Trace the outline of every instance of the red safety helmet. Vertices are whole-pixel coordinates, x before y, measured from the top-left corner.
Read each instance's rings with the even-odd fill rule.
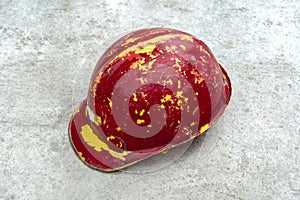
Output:
[[[202,41],[187,33],[167,28],[150,28],[136,31],[128,34],[112,44],[99,60],[93,72],[87,97],[81,104],[72,116],[69,126],[69,137],[74,150],[84,163],[93,168],[103,171],[115,171],[154,155],[187,142],[198,136],[212,126],[222,114],[229,102],[231,94],[231,85],[228,75],[212,54],[210,50]]]

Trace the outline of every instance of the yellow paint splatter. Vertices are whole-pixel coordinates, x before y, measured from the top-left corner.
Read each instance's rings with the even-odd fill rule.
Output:
[[[149,65],[142,66],[144,65],[139,66],[139,70],[146,71],[150,70],[152,68],[153,64],[156,60],[157,59],[155,59],[151,60],[148,64]]]
[[[99,125],[102,125],[102,121],[100,116],[96,116],[95,118],[97,119],[94,121],[98,122],[95,124]],[[98,123],[99,124],[97,124],[97,123]]]
[[[145,58],[144,57],[140,59],[135,62],[132,63],[130,67],[130,69],[134,69],[138,67],[139,67],[145,63]]]
[[[181,87],[181,82],[182,81],[178,80],[178,86],[179,90]]]
[[[156,55],[155,54],[154,56],[152,51],[149,55],[150,58],[153,59],[157,58],[159,55],[157,52]],[[161,53],[162,53],[160,49],[159,51]]]
[[[96,97],[97,84],[101,83],[100,82],[101,76],[102,78],[103,71],[100,71],[96,77],[94,83],[92,87],[94,97],[95,95]]]
[[[142,109],[139,114],[141,116],[144,114],[145,110],[146,109]]]
[[[178,100],[177,103],[178,106],[181,106],[182,102],[181,100]]]
[[[114,157],[124,161],[125,160],[125,156],[128,155],[129,152],[128,151],[124,151],[121,153],[115,151],[109,148],[109,146],[95,135],[93,131],[89,125],[87,124],[81,127],[81,135],[84,140],[89,146],[93,147],[95,151],[101,152],[103,150],[108,151],[109,154]]]
[[[147,71],[152,68],[148,66],[139,66],[139,70],[146,71]]]
[[[118,127],[115,129],[119,132],[122,130],[120,129],[122,128]]]
[[[205,58],[204,56],[200,56],[200,59],[203,61],[201,62],[208,63],[208,62]]]
[[[180,45],[180,47],[184,50],[186,50],[186,46],[184,45]]]
[[[141,124],[145,122],[146,121],[142,119],[138,119],[137,122],[137,124]]]
[[[173,85],[173,81],[170,79],[168,79],[167,83],[170,83],[168,84]]]
[[[156,62],[156,59],[154,59],[150,61],[148,65],[148,66],[152,67],[154,62]]]
[[[224,80],[228,79],[227,78],[225,74],[222,74]]]
[[[160,106],[163,110],[165,107],[162,103]]]
[[[120,46],[125,46],[130,43],[134,42],[141,37],[137,37],[135,38],[130,38],[126,40],[127,41]]]
[[[189,125],[193,126],[197,123],[193,122]]]
[[[186,127],[184,127],[183,129],[184,131],[188,131],[190,130]]]
[[[106,98],[108,99],[110,108],[112,108],[113,103],[112,102],[110,98]]]
[[[136,114],[138,114],[138,110],[136,108],[135,113]]]
[[[120,141],[119,144],[116,145],[121,148],[122,148],[123,145]]]
[[[194,81],[196,85],[197,84],[201,84],[201,83],[203,80],[203,78],[200,78],[196,77]]]
[[[195,75],[199,75],[198,71],[194,70],[193,71],[192,69],[191,74]]]
[[[85,156],[84,158],[82,152],[78,152],[78,155],[83,162],[85,160]]]
[[[115,136],[111,135],[112,136],[107,137],[107,141],[110,141],[115,139]]]
[[[207,56],[211,57],[211,56],[204,48],[203,50],[203,46],[200,46],[200,51],[205,53]]]
[[[181,36],[181,40],[187,40],[188,41],[193,42],[193,40],[192,36],[184,35],[185,36]]]
[[[155,49],[156,45],[152,44],[150,44],[148,45],[143,48],[139,50],[135,50],[135,54],[150,53]]]
[[[202,133],[206,131],[209,127],[209,124],[204,124],[206,125],[201,126],[200,132]]]
[[[182,121],[178,120],[178,124],[182,123],[180,122]]]
[[[177,47],[174,45],[170,46],[166,46],[166,50],[167,52],[176,53],[177,52],[176,49]]]
[[[183,92],[184,91],[179,91],[176,93],[176,97],[179,98],[185,98],[182,96]]]
[[[139,80],[141,82],[141,84],[145,84],[147,81],[147,80],[141,77],[136,79],[137,80]]]
[[[138,100],[136,94],[137,93],[133,93],[133,101],[137,102]]]
[[[165,96],[162,100],[161,98],[161,103],[164,103],[168,101],[171,101],[172,105],[174,102],[174,100],[173,100],[171,95],[168,94],[166,95]]]

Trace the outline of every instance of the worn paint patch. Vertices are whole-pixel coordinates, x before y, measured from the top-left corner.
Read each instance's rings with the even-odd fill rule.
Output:
[[[125,160],[125,156],[128,155],[129,152],[128,151],[124,151],[121,153],[115,151],[109,148],[109,146],[95,135],[93,131],[89,125],[88,124],[81,126],[81,135],[84,140],[89,146],[93,147],[95,151],[101,152],[102,150],[107,151],[108,151],[109,154],[114,157],[124,161]]]
[[[202,133],[206,131],[209,127],[209,124],[207,124],[203,125],[200,129],[201,134]]]

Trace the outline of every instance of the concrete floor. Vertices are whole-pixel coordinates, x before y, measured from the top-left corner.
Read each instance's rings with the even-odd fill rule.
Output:
[[[84,3],[77,1],[37,1],[23,0],[17,1],[1,0],[0,5],[0,147],[0,199],[300,199],[299,151],[300,137],[300,39],[300,0],[276,0],[264,1],[244,0],[240,1],[228,0],[186,0],[182,1],[166,0],[91,1]],[[171,27],[189,32],[206,42],[220,62],[225,66],[233,81],[233,96],[230,106],[221,121],[203,137],[196,139],[185,153],[173,163],[155,172],[137,174],[132,170],[106,174],[92,170],[81,163],[72,150],[67,135],[68,122],[73,110],[85,96],[90,76],[103,43],[113,35],[144,27]],[[152,170],[163,165],[152,163]],[[166,164],[162,155],[158,160]],[[142,172],[146,168],[134,168]]]

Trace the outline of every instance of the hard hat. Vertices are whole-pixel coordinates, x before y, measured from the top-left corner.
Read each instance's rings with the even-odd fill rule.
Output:
[[[121,169],[154,155],[165,151],[194,139],[214,124],[223,113],[229,102],[231,95],[231,84],[228,76],[224,69],[217,61],[208,47],[202,41],[187,33],[169,28],[148,28],[129,33],[111,45],[100,58],[93,72],[87,97],[79,106],[74,113],[69,124],[69,138],[75,152],[85,164],[95,169],[108,172]]]

